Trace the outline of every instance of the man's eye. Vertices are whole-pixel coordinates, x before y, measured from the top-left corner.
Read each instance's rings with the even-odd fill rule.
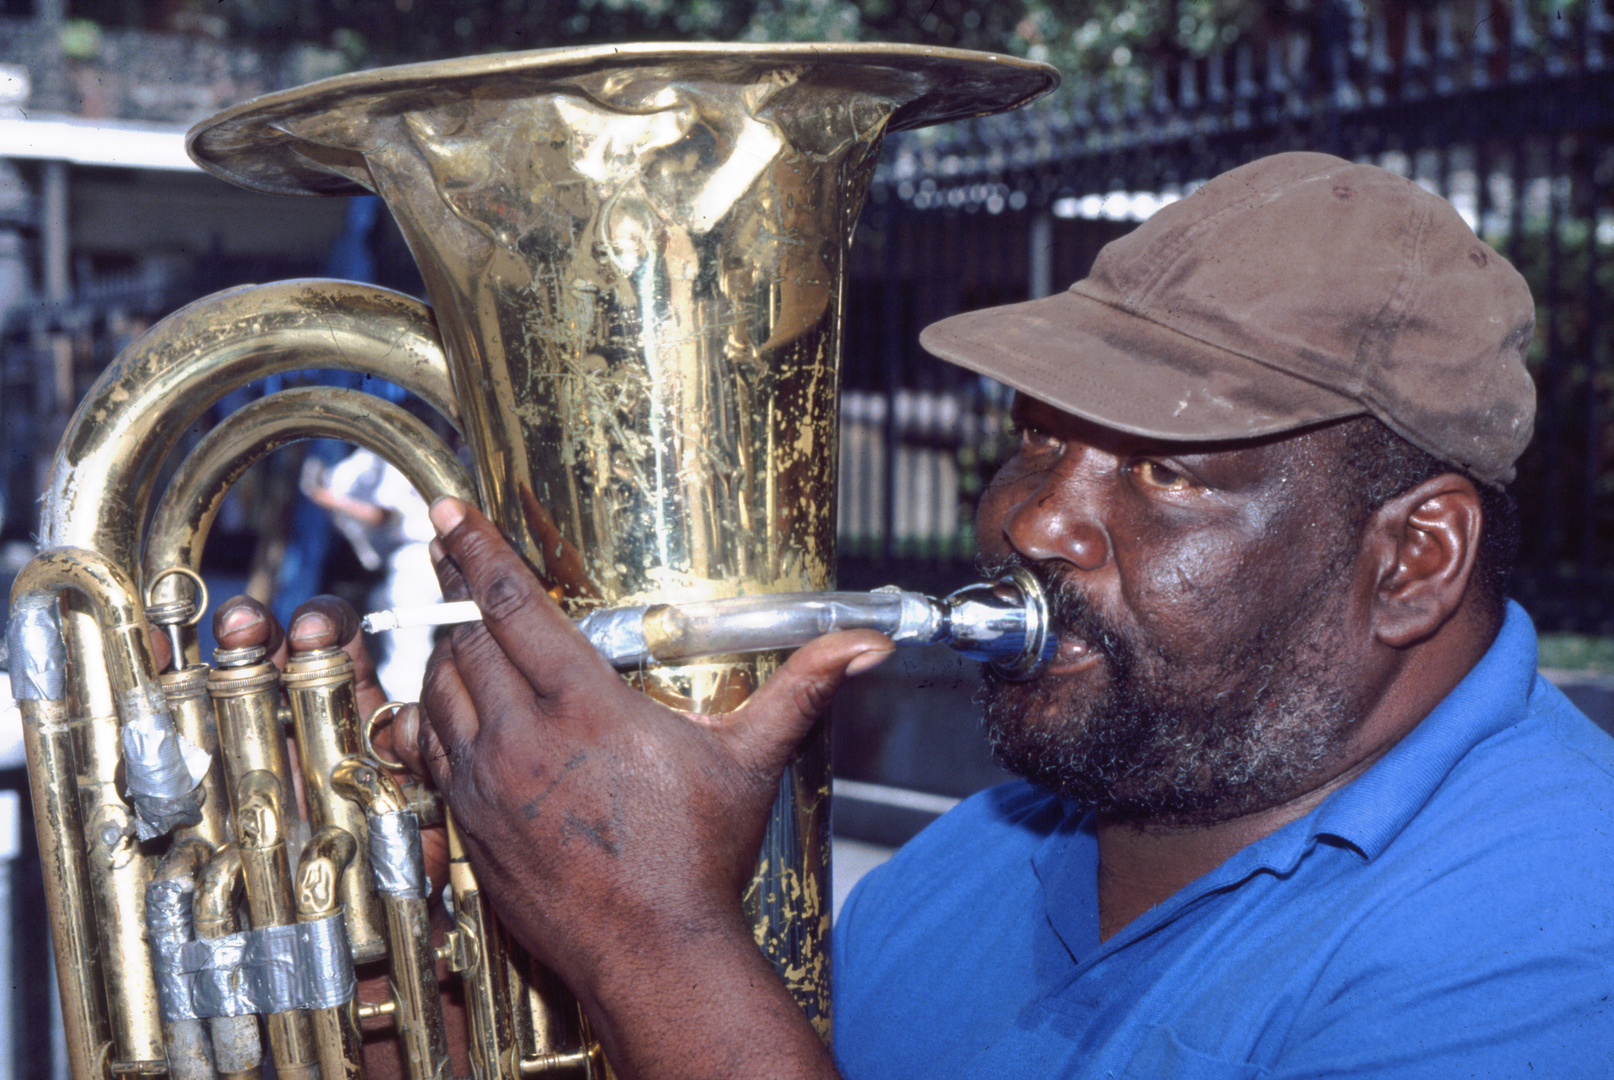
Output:
[[[1044,448],[1053,444],[1054,438],[1048,431],[1034,424],[1025,423],[1020,425],[1020,440],[1022,448],[1030,449],[1035,448]]]
[[[1156,461],[1146,459],[1137,462],[1132,466],[1133,472],[1145,486],[1161,491],[1187,491],[1191,486],[1190,481],[1181,474]]]

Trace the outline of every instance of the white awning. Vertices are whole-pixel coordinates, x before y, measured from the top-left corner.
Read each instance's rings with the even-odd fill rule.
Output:
[[[164,170],[197,171],[197,167],[186,155],[183,143],[187,125],[81,118],[65,114],[0,115],[0,157],[68,162],[75,165]]]

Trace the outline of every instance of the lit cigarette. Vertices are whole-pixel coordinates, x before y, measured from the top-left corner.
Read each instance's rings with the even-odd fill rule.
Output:
[[[450,625],[478,621],[484,617],[473,601],[458,601],[422,606],[397,608],[374,612],[363,617],[361,623],[365,632],[374,634],[409,627]]]

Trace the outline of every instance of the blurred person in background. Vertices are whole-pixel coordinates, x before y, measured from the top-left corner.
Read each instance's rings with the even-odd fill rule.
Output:
[[[434,536],[425,501],[398,469],[371,451],[361,448],[330,468],[314,458],[306,460],[300,484],[305,495],[318,506],[330,512],[333,523],[353,547],[361,564],[369,571],[385,569],[385,576],[370,597],[372,609],[425,606],[442,601],[427,547]],[[405,697],[418,696],[433,644],[432,627],[408,627],[386,634],[382,655],[375,666],[380,684]]]

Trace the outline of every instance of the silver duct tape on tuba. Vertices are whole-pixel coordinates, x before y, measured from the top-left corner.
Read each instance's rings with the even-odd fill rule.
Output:
[[[432,309],[387,291],[340,282],[294,282],[221,292],[168,317],[115,361],[79,408],[52,469],[42,555],[18,578],[10,636],[18,680],[73,1076],[254,1076],[266,1047],[282,1077],[361,1076],[359,1020],[392,1017],[412,1077],[447,1073],[437,960],[464,979],[476,1076],[607,1073],[576,1006],[502,932],[450,830],[454,930],[440,949],[429,939],[418,829],[442,815],[434,796],[367,757],[345,656],[307,653],[282,675],[251,652],[199,664],[192,625],[206,605],[196,569],[222,495],[250,464],[290,440],[330,436],[367,446],[396,463],[424,495],[475,497],[577,618],[605,609],[694,604],[833,588],[839,314],[848,247],[884,133],[1017,106],[1055,85],[1051,68],[1008,58],[918,47],[633,45],[506,55],[363,72],[254,100],[198,125],[189,146],[203,168],[248,187],[285,194],[380,193],[397,219],[426,281]],[[758,941],[822,1035],[829,1038],[828,739],[820,724],[784,779],[747,903]],[[313,366],[359,371],[403,385],[451,419],[471,446],[475,479],[407,412],[355,393],[285,391],[221,422],[181,465],[154,509],[154,479],[182,433],[230,390],[271,373]],[[627,676],[647,693],[685,709],[735,708],[779,663],[778,651],[642,662]],[[360,1009],[349,996],[354,974],[388,973],[394,999]],[[152,626],[168,632],[179,656],[172,671],[157,671],[146,637]],[[298,854],[295,792],[300,779],[314,836]],[[298,778],[284,749],[286,714],[295,728]]]

